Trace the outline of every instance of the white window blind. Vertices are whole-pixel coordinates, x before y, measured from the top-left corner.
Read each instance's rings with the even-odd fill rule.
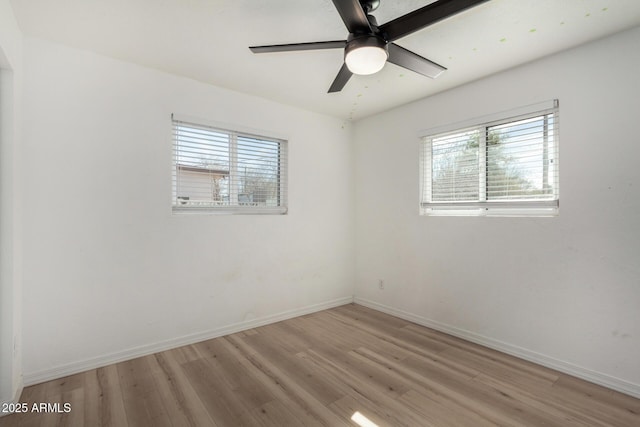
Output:
[[[173,118],[173,210],[185,212],[203,211],[215,213],[263,213],[283,214],[287,212],[287,141],[193,123]]]
[[[524,114],[520,108],[516,117],[505,112],[502,117],[493,116],[491,121],[470,125],[424,136],[421,141],[420,169],[421,173],[421,213],[428,215],[525,215],[541,216],[557,214],[559,203],[559,166],[558,157],[559,115],[558,102],[555,100],[542,109],[537,106]]]

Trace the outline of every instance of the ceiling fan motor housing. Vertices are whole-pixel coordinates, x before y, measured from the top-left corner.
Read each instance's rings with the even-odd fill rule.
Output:
[[[380,36],[368,34],[360,35],[351,35],[350,33],[344,52],[345,62],[350,71],[356,74],[365,75],[372,74],[379,71],[384,65],[387,60],[389,55],[386,41]]]

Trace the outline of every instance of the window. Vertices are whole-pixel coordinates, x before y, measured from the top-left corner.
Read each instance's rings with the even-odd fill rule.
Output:
[[[173,212],[186,212],[203,211],[211,213],[246,213],[285,214],[287,210],[287,141],[178,120],[173,116]]]
[[[558,141],[559,127],[559,117],[558,102],[553,101],[514,111],[430,131],[421,140],[421,195],[420,210],[423,215],[464,215],[545,216],[557,214],[559,205]]]

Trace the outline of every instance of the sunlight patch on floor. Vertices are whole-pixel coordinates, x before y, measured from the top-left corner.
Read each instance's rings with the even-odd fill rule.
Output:
[[[352,415],[351,420],[353,421],[362,427],[379,427],[378,425],[371,421],[359,412],[357,411]]]

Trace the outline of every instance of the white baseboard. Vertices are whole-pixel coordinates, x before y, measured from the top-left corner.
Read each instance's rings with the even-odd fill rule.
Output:
[[[412,322],[490,348],[536,363],[585,380],[620,392],[640,399],[640,384],[636,384],[605,374],[585,368],[551,357],[517,346],[497,340],[472,332],[448,325],[417,315],[363,298],[354,297],[354,303],[368,307]]]
[[[78,361],[39,371],[24,374],[24,385],[28,386],[60,378],[93,369],[182,346],[191,344],[273,323],[343,305],[353,303],[353,297],[349,296],[296,309],[289,310],[275,314],[237,323],[168,340],[136,347],[93,358]]]
[[[2,400],[0,402],[1,408],[5,408],[8,404],[14,403],[19,403],[22,392],[24,387],[22,382],[20,382],[20,383],[16,389],[13,397],[12,400],[8,401]],[[0,411],[0,417],[2,417],[11,414],[11,412],[8,412]]]

